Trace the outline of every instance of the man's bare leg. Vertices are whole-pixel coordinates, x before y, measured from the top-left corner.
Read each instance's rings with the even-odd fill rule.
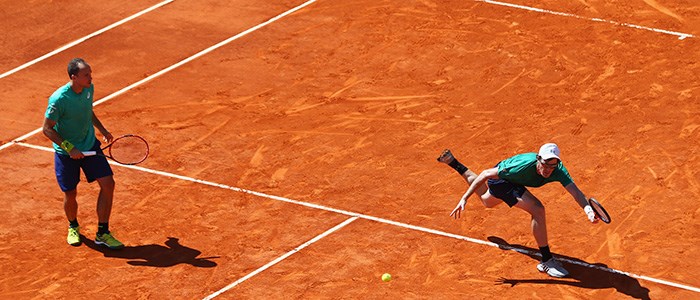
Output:
[[[437,160],[442,163],[444,163],[451,167],[458,172],[461,177],[464,178],[467,183],[470,184],[475,180],[478,174],[469,169],[458,161],[454,156],[449,149],[445,149],[442,153]],[[491,208],[503,202],[499,199],[491,196],[486,185],[486,184],[476,187],[476,192],[480,197],[485,207]]]

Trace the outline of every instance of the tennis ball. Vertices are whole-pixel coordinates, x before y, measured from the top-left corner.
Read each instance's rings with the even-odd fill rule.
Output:
[[[382,281],[387,282],[391,281],[392,277],[389,273],[384,273],[381,277]]]

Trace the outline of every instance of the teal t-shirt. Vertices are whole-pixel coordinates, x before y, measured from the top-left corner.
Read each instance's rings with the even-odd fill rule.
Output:
[[[498,163],[498,176],[502,179],[518,184],[529,187],[539,187],[547,183],[557,181],[565,186],[573,182],[572,178],[561,162],[548,178],[543,177],[537,173],[537,153],[526,153],[513,156]]]
[[[93,113],[93,106],[94,86],[92,85],[88,88],[84,88],[80,94],[75,93],[71,88],[71,82],[57,89],[49,98],[47,109],[45,113],[45,117],[57,122],[54,128],[60,136],[72,143],[76,148],[82,151],[88,151],[93,147],[96,140],[92,119]],[[57,153],[67,155],[69,154],[57,144],[53,142],[53,147]]]

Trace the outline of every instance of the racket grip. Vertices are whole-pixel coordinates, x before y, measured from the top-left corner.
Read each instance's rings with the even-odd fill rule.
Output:
[[[85,156],[94,156],[98,153],[95,151],[84,151],[81,153]]]

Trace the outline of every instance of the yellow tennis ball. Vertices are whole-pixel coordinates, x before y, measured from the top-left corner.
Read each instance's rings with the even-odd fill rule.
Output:
[[[381,278],[384,282],[388,282],[391,281],[392,277],[389,273],[384,273],[381,277]]]

